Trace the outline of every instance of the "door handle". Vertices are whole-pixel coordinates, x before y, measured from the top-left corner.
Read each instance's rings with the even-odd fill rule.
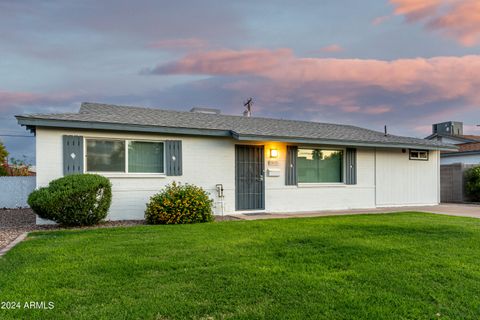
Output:
[[[259,181],[263,181],[264,179],[263,175],[260,175],[258,179],[256,180]]]

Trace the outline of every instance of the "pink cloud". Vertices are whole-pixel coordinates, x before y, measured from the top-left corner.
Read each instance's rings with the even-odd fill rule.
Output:
[[[19,112],[16,110],[22,110],[22,112],[30,112],[29,109],[33,108],[35,109],[41,106],[48,106],[43,108],[47,112],[56,112],[59,104],[63,107],[69,107],[69,104],[76,99],[76,95],[68,92],[62,93],[42,94],[30,92],[15,92],[0,90],[0,112],[7,112],[12,111]]]
[[[380,16],[375,18],[371,21],[371,23],[372,25],[377,26],[382,24],[391,18],[389,17],[391,16]]]
[[[366,114],[375,115],[384,114],[392,111],[392,107],[383,105],[384,106],[377,106],[369,107],[365,108],[365,112]]]
[[[188,50],[205,48],[208,44],[208,42],[202,39],[196,38],[181,38],[179,39],[168,39],[150,42],[147,47],[151,48],[164,49],[173,50],[184,49],[188,49]]]
[[[342,106],[340,109],[345,112],[350,113],[357,113],[361,111],[361,107],[359,106],[354,106],[349,105],[345,106]]]
[[[480,1],[476,0],[468,0],[457,3],[453,5],[451,11],[447,14],[438,16],[427,24],[431,28],[441,30],[446,34],[457,39],[465,46],[472,46],[478,43],[480,39]]]
[[[395,14],[400,15],[406,16],[407,20],[412,21],[417,21],[421,19],[429,17],[435,14],[443,1],[441,0],[389,0],[395,7]]]
[[[348,105],[344,106],[341,106],[341,110],[348,113],[360,113],[370,115],[379,115],[387,113],[392,111],[392,107],[384,105],[376,106],[363,107],[355,105]]]
[[[352,95],[363,89],[375,87],[388,91],[416,97],[410,102],[413,106],[432,102],[460,98],[476,103],[480,103],[480,93],[477,88],[480,87],[480,56],[446,57],[403,59],[388,61],[381,60],[316,58],[299,58],[294,56],[292,51],[288,49],[269,50],[267,49],[238,51],[224,50],[189,54],[183,58],[165,65],[160,65],[149,72],[155,74],[186,74],[236,76],[241,75],[251,75],[263,78],[273,83],[285,93],[307,86],[313,90],[305,94],[316,96],[314,88],[336,85],[346,87],[340,95],[350,102],[355,99]]]
[[[362,59],[305,58],[295,56],[291,50],[285,49],[275,50],[252,49],[244,51],[229,50],[226,60],[224,50],[210,52],[192,53],[165,65],[160,65],[149,72],[163,75],[178,74],[211,76],[201,82],[206,84],[212,94],[224,91],[241,102],[244,96],[254,96],[256,112],[265,112],[265,115],[274,115],[278,112],[293,114],[297,117],[327,122],[345,122],[356,123],[360,121],[377,124],[380,129],[385,123],[408,135],[407,127],[456,119],[464,112],[474,112],[480,101],[480,55],[407,59],[388,60]]]
[[[327,46],[326,46],[322,48],[321,49],[322,52],[326,52],[331,53],[340,52],[344,50],[340,45],[336,44],[332,44]]]
[[[253,74],[269,70],[292,58],[292,53],[290,49],[280,49],[272,51],[264,49],[259,50],[245,50],[241,51],[227,50],[222,50],[205,52],[193,53],[186,56],[182,59],[168,64],[158,66],[146,73],[159,74],[202,74],[219,75],[226,74],[230,75]]]
[[[480,1],[476,0],[424,0],[420,1],[416,0],[389,0],[395,7],[395,14],[405,16],[408,22],[424,22],[428,29],[440,31],[447,36],[455,39],[465,46],[472,46],[476,44],[480,41]]]
[[[0,91],[0,108],[4,108],[9,105],[25,104],[30,103],[31,103],[37,100],[40,96],[41,95],[27,92],[14,92]]]

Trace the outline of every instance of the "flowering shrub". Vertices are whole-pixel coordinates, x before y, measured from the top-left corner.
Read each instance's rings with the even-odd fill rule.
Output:
[[[208,196],[208,193],[201,188],[194,185],[187,184],[183,185],[174,183],[167,185],[165,189],[156,195],[152,196],[145,212],[145,219],[148,224],[181,224],[207,222],[213,220],[212,206],[213,202]]]
[[[30,171],[31,167],[30,163],[29,165],[25,160],[19,160],[11,157],[10,162],[6,161],[5,161],[1,164],[0,165],[0,176],[31,176],[36,174]]]
[[[466,171],[465,176],[466,183],[465,188],[467,194],[473,202],[474,201],[480,201],[480,166],[478,166],[470,169]]]
[[[0,176],[5,176],[7,175],[7,171],[6,169],[8,157],[9,154],[4,145],[2,141],[0,141]]]

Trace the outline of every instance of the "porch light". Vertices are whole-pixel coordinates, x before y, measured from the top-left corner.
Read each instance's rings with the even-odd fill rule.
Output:
[[[278,156],[278,150],[276,149],[270,149],[270,158],[277,158]]]

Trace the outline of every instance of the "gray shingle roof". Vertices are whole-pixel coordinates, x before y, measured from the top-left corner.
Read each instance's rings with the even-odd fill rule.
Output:
[[[206,135],[231,136],[239,140],[265,140],[347,145],[358,146],[413,147],[429,149],[455,150],[455,147],[435,141],[391,135],[384,136],[384,133],[349,125],[334,124],[292,120],[287,120],[214,114],[208,114],[136,107],[91,103],[83,103],[78,113],[42,114],[21,115],[16,116],[20,124],[32,128],[37,126],[134,131],[141,131]]]

